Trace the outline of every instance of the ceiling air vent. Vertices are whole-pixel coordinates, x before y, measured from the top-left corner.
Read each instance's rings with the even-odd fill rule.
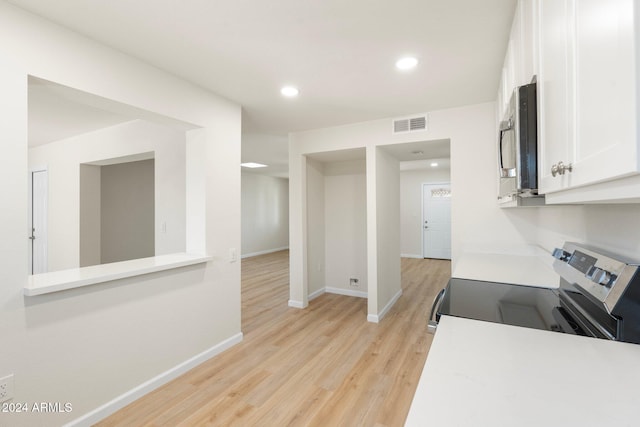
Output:
[[[409,119],[399,119],[393,121],[394,131],[394,133],[407,132],[409,131]]]
[[[393,134],[402,133],[412,132],[419,131],[427,131],[427,115],[425,114],[420,116],[411,117],[396,119],[393,120]]]

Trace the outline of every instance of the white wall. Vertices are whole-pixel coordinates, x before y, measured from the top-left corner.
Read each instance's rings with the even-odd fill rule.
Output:
[[[364,160],[333,161],[324,162],[305,156],[305,186],[308,196],[305,219],[307,229],[305,248],[308,272],[305,276],[306,286],[304,298],[311,299],[326,291],[358,296],[366,293],[367,289],[366,205],[366,166]],[[359,279],[357,288],[351,287],[349,283],[350,277]]]
[[[400,172],[400,216],[401,230],[400,234],[401,252],[401,257],[419,258],[423,258],[422,237],[423,230],[422,193],[422,183],[442,183],[450,181],[450,170],[448,166],[428,169],[408,170]]]
[[[287,249],[289,244],[288,179],[242,172],[242,256],[246,257]]]
[[[155,172],[154,159],[141,160],[101,166],[101,187],[100,191],[101,201],[101,239],[101,263],[117,262],[155,256],[155,234],[162,234],[162,225],[156,227],[155,218],[155,191],[154,178]],[[184,196],[176,198],[173,205],[180,213],[184,213]],[[181,248],[172,252],[184,252],[184,240],[178,242]],[[181,230],[185,230],[183,221]]]
[[[229,248],[240,248],[240,170],[241,110],[239,106],[137,60],[1,2],[0,9],[0,137],[2,143],[0,193],[3,199],[0,221],[0,333],[4,347],[0,354],[0,376],[15,373],[15,402],[70,402],[74,412],[62,413],[2,415],[3,423],[14,426],[61,425],[84,415],[192,358],[205,357],[240,339],[240,263],[228,261]],[[154,114],[189,123],[200,129],[187,132],[187,247],[214,257],[209,263],[35,297],[22,296],[28,275],[27,226],[27,78],[28,74],[123,103]],[[122,398],[99,414],[105,414],[128,401]],[[93,418],[85,420],[84,425],[92,424]]]
[[[326,286],[331,292],[342,291],[360,293],[366,293],[368,288],[367,272],[366,185],[366,164],[363,159],[354,161],[332,162],[324,164],[325,210],[325,268]],[[350,287],[350,278],[358,278],[358,287]]]
[[[101,264],[101,167],[96,165],[91,165],[81,164],[79,170],[80,174],[79,181],[79,253],[79,267]],[[49,262],[49,271],[52,271],[51,266]]]
[[[306,243],[306,250],[308,262],[308,286],[304,296],[312,295],[320,291],[326,287],[326,248],[325,191],[324,164],[310,158],[306,158],[306,190],[309,195],[308,203],[306,207],[307,211],[306,219],[306,223],[308,227],[308,239]]]
[[[35,147],[29,149],[29,167],[47,165],[49,181],[49,228],[48,261],[49,271],[79,267],[79,244],[80,164],[150,152],[155,152],[155,222],[157,226],[154,234],[156,255],[185,251],[186,234],[185,187],[185,132],[141,120],[136,120],[78,136]],[[159,226],[166,221],[166,233],[162,232]]]
[[[540,229],[537,239],[537,243],[550,253],[555,247],[560,247],[564,241],[574,241],[589,244],[636,261],[640,263],[640,204],[597,204],[595,205],[582,205],[546,206],[537,210],[537,223]]]
[[[584,207],[584,218],[585,224],[584,235],[581,240],[619,254],[627,256],[640,263],[640,204],[632,205],[597,205]],[[571,216],[564,212],[563,221],[556,220],[564,224],[571,221]],[[543,240],[542,244],[550,248],[549,242]]]
[[[374,249],[377,254],[375,263],[370,264],[370,271],[376,268],[376,299],[369,297],[369,319],[378,322],[401,294],[400,238],[400,170],[399,161],[379,147],[376,147],[374,156],[375,168],[375,172],[372,176],[375,180],[375,210],[376,244],[375,248],[370,248],[370,254]]]

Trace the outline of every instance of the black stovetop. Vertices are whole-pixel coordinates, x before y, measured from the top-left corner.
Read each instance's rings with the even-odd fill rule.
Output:
[[[545,330],[563,332],[567,328],[562,321],[557,319],[560,306],[560,301],[558,293],[555,289],[482,281],[452,278],[449,282],[437,313],[438,315],[448,315],[511,325]]]

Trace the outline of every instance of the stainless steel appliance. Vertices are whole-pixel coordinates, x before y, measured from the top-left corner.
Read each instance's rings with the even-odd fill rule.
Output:
[[[554,269],[560,276],[559,288],[545,288],[453,278],[434,300],[428,330],[435,333],[439,319],[444,315],[454,316],[526,327],[640,344],[640,276],[638,263],[582,244],[568,242],[554,251]]]
[[[536,82],[515,88],[513,92],[503,119],[499,125],[498,152],[499,180],[499,193],[498,198],[499,202],[510,202],[519,198],[534,198],[541,200],[542,196],[538,197],[537,150],[537,117]]]

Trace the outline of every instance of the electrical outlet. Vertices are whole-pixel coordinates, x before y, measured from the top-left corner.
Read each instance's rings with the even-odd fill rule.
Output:
[[[13,398],[13,373],[0,379],[0,403],[5,401]]]
[[[238,257],[236,248],[230,248],[229,251],[229,261],[233,263],[234,262],[236,262]]]
[[[350,278],[349,287],[359,288],[359,279],[355,278]]]

